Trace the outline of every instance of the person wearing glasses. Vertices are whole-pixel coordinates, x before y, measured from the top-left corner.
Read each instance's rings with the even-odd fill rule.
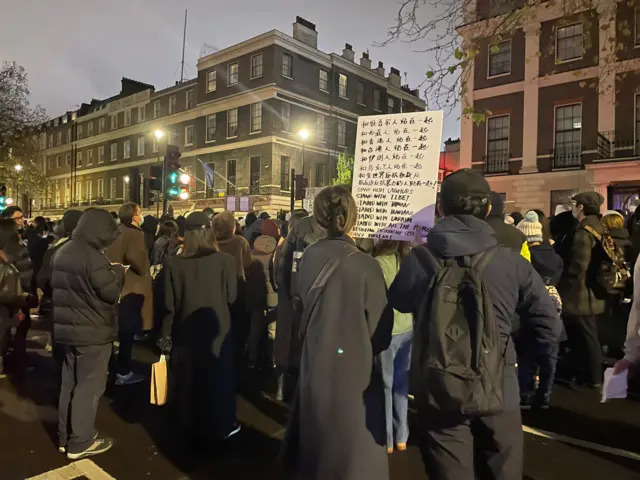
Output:
[[[26,246],[23,240],[24,230],[24,216],[22,210],[17,206],[12,205],[6,208],[2,213],[2,217],[13,219],[16,223],[18,234],[13,240],[8,243],[4,249],[7,255],[8,263],[12,264],[19,273],[20,281],[23,291],[29,293],[35,293],[33,282],[33,266]],[[21,320],[17,326],[13,340],[13,350],[9,366],[12,374],[23,374],[29,371],[26,364],[26,340],[27,334],[31,325],[31,319],[29,313],[30,308],[35,308],[38,304],[34,304],[37,299],[37,295],[31,295],[32,303],[21,310],[24,315],[21,315]]]

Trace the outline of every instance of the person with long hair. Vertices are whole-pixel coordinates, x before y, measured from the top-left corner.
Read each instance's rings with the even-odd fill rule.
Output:
[[[381,372],[374,357],[389,347],[393,325],[393,311],[387,307],[385,278],[376,260],[358,250],[351,235],[357,219],[357,208],[353,197],[344,186],[331,186],[320,191],[314,201],[314,218],[327,235],[306,248],[300,264],[299,281],[302,310],[300,336],[303,341],[298,388],[293,403],[283,453],[285,464],[295,472],[296,478],[307,480],[335,479],[348,480],[385,480],[389,478],[386,445],[384,389]]]
[[[399,312],[394,309],[394,324],[390,347],[379,355],[379,361],[381,366],[385,392],[387,443],[387,453],[393,453],[395,444],[398,451],[406,450],[409,434],[408,415],[409,373],[413,332],[413,315]],[[387,287],[391,286],[409,249],[409,243],[390,240],[384,240],[377,243],[373,249],[373,256],[380,265],[382,269]]]
[[[163,352],[170,353],[168,405],[171,416],[190,438],[198,444],[204,446],[210,442],[224,440],[239,432],[240,426],[236,423],[235,408],[235,364],[229,305],[235,301],[238,275],[235,260],[229,255],[217,251],[215,237],[209,218],[202,212],[193,212],[185,220],[184,248],[181,254],[169,258],[164,267],[165,297],[161,339],[159,345]]]

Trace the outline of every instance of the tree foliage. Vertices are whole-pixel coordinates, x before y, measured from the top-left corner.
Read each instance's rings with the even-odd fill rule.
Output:
[[[354,156],[350,154],[340,153],[338,157],[336,166],[337,172],[337,176],[333,181],[333,185],[352,185],[353,177],[354,160]]]
[[[495,51],[499,42],[512,36],[516,31],[539,21],[536,14],[544,9],[559,8],[563,16],[576,15],[583,24],[585,53],[593,44],[597,45],[595,61],[600,60],[600,75],[609,75],[616,66],[616,53],[626,48],[620,38],[633,36],[633,29],[623,21],[617,28],[618,34],[608,35],[608,24],[616,21],[616,2],[606,2],[598,0],[400,0],[398,12],[381,46],[397,41],[411,44],[417,52],[425,52],[430,58],[430,64],[426,66],[425,77],[420,87],[424,89],[428,109],[443,109],[447,114],[462,103],[462,114],[471,116],[475,123],[483,121],[487,112],[476,111],[466,99],[468,76],[479,52],[479,39],[489,39],[491,50]],[[593,19],[588,13],[599,8],[599,16],[594,19],[600,23],[595,39],[590,33]],[[551,52],[536,52],[535,56],[554,55],[555,41],[549,41]],[[581,82],[582,87],[598,89],[599,81]],[[640,0],[627,0],[621,3],[631,6],[640,6]],[[466,34],[467,42],[459,35],[463,30]],[[605,38],[600,42],[601,31]]]
[[[0,71],[0,180],[8,186],[20,188],[34,194],[43,192],[46,187],[46,181],[41,168],[43,158],[40,140],[40,126],[47,119],[43,108],[39,106],[31,107],[29,100],[29,93],[27,74],[24,68],[14,62],[4,62]],[[20,165],[21,169],[17,170],[15,165]]]

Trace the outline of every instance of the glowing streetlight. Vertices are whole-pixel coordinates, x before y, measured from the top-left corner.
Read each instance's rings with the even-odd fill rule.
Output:
[[[158,129],[159,130],[155,130],[154,133],[155,136],[158,141],[164,136],[164,132],[162,130]]]
[[[300,130],[298,135],[299,135],[302,140],[305,141],[309,138],[310,134],[309,130],[305,128],[301,130]]]
[[[130,179],[130,177],[128,176],[124,176],[124,179],[125,183],[129,183]]]
[[[23,167],[22,165],[18,164],[15,165],[15,170],[18,172],[22,171]]]

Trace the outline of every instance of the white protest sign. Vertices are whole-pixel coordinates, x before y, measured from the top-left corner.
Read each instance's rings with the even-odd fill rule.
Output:
[[[358,220],[353,235],[360,238],[388,239],[410,241],[414,239],[418,228],[424,237],[434,225],[443,117],[443,111],[436,111],[359,117],[356,142],[352,192],[358,207]]]

